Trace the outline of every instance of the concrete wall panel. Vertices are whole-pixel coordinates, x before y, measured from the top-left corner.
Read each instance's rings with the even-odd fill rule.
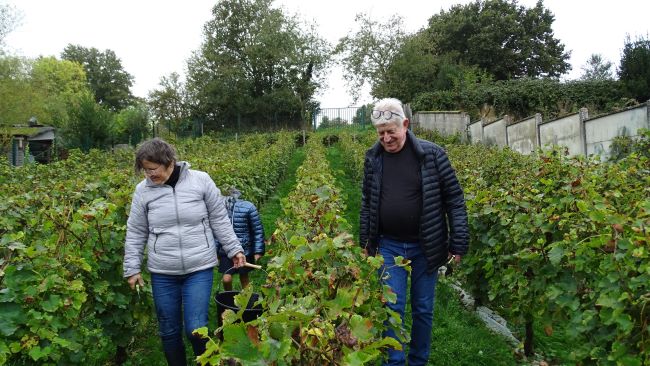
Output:
[[[621,112],[606,115],[584,121],[587,154],[598,154],[605,158],[609,156],[611,144],[616,136],[637,136],[638,129],[643,128],[649,128],[647,104]]]
[[[527,155],[533,152],[537,147],[537,123],[535,117],[532,117],[507,126],[508,143],[510,148],[523,154]]]
[[[581,124],[580,115],[577,113],[539,125],[540,142],[542,147],[562,146],[567,148],[570,155],[579,155],[584,154],[584,146],[581,131]]]
[[[506,119],[502,118],[483,127],[483,144],[490,145],[507,146],[506,127]]]
[[[469,131],[471,139],[471,143],[481,143],[483,140],[483,130],[482,121],[478,121],[473,123],[469,125]]]
[[[429,130],[435,130],[444,135],[450,135],[459,134],[464,135],[466,132],[466,128],[469,123],[469,118],[465,113],[457,112],[435,112],[426,111],[422,112],[417,112],[414,117],[414,122],[421,128]]]

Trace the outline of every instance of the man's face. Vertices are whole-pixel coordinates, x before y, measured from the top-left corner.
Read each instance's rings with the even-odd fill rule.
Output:
[[[402,149],[406,140],[406,133],[408,125],[408,120],[406,119],[399,123],[387,123],[382,125],[378,125],[376,128],[379,140],[386,152],[393,153],[397,153]]]

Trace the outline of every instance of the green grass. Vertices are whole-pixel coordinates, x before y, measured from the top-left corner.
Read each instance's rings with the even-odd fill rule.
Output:
[[[275,192],[264,204],[259,210],[266,237],[270,238],[276,228],[276,220],[284,215],[282,207],[282,198],[287,197],[290,192],[294,189],[296,182],[296,171],[305,159],[305,152],[304,147],[299,147],[294,153],[288,164],[285,174],[278,186]]]
[[[166,361],[162,350],[162,346],[158,332],[158,326],[154,316],[151,322],[145,325],[145,327],[142,333],[135,337],[135,341],[131,343],[127,349],[128,356],[126,361],[123,365],[128,366],[151,365],[166,365]],[[186,355],[191,357],[193,355],[190,347],[188,343],[186,346]]]
[[[458,296],[445,279],[440,279],[436,288],[436,299],[434,309],[434,326],[432,334],[432,345],[429,364],[434,365],[518,365],[513,351],[506,339],[492,332],[484,326],[483,322],[472,312],[466,310],[460,302]]]
[[[361,198],[361,188],[360,184],[356,182],[345,173],[343,162],[345,157],[341,156],[341,152],[336,145],[328,149],[327,150],[327,158],[330,164],[330,167],[337,181],[337,185],[341,188],[343,198],[345,199],[346,209],[344,215],[344,217],[350,226],[350,234],[354,235],[355,240],[358,240],[359,232],[359,218]]]
[[[556,324],[553,325],[553,331],[550,336],[545,334],[543,325],[537,319],[534,324],[534,352],[543,356],[546,361],[550,364],[559,366],[570,365],[575,365],[576,361],[571,360],[569,356],[573,345],[566,334],[566,329],[560,325]],[[524,328],[523,327],[515,327],[513,330],[523,342],[524,336]]]
[[[282,199],[287,197],[294,188],[296,183],[296,172],[298,168],[303,162],[305,158],[305,152],[304,147],[300,147],[293,154],[287,166],[286,171],[275,192],[259,209],[260,216],[264,229],[267,241],[266,250],[273,249],[267,244],[276,228],[276,220],[284,215],[282,207]],[[250,271],[251,284],[260,284],[264,283],[265,277],[264,271]],[[260,264],[264,267],[269,258],[269,254],[260,258]]]

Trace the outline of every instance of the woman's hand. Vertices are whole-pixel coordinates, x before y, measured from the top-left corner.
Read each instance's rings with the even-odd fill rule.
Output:
[[[136,285],[140,286],[140,287],[144,286],[144,282],[142,277],[140,273],[128,277],[127,281],[129,285],[132,290],[135,289]]]
[[[243,267],[246,263],[246,258],[243,252],[240,252],[236,254],[232,259],[234,267],[237,268]]]

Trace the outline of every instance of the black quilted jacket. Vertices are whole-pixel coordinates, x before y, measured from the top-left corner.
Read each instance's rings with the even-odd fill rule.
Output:
[[[419,159],[422,184],[423,203],[420,227],[420,241],[428,263],[428,271],[431,273],[446,262],[448,253],[463,255],[467,253],[469,236],[466,208],[463,193],[453,169],[444,150],[436,144],[416,138],[412,131],[408,131],[407,143],[411,143]],[[368,250],[369,255],[376,255],[379,233],[379,206],[382,182],[382,156],[383,148],[378,141],[374,146],[367,151],[365,157],[360,218],[360,245]]]

